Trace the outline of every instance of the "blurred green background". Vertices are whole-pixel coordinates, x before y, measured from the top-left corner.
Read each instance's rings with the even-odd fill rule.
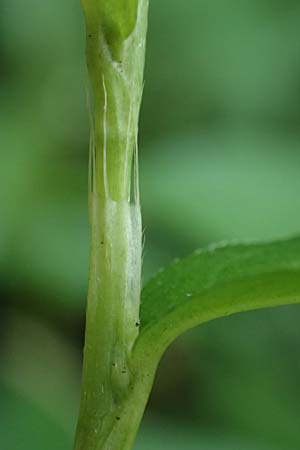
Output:
[[[238,238],[272,238],[299,233],[300,227],[300,5],[298,0],[188,0],[152,0],[151,4],[144,98],[141,116],[140,141],[141,190],[146,238],[144,264],[144,280],[169,261],[211,241]],[[84,53],[84,29],[79,0],[0,0],[0,296],[1,300],[0,357],[0,450],[71,450],[78,407],[88,265],[87,183],[88,123]],[[213,322],[191,332],[176,341],[163,358],[135,450],[294,450],[300,449],[300,332],[299,327],[300,307],[293,307],[251,313]]]

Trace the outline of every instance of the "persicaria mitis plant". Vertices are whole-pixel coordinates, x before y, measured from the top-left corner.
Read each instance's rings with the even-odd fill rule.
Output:
[[[138,121],[142,95],[148,8],[148,0],[82,0],[86,24],[86,52],[90,86],[91,131],[89,167],[89,204],[91,237],[89,285],[86,326],[81,405],[74,450],[131,450],[150,392],[158,363],[165,350],[176,337],[188,329],[213,319],[243,311],[300,302],[300,238],[268,243],[238,244],[224,244],[211,246],[169,266],[158,274],[141,290],[142,233],[138,173]]]

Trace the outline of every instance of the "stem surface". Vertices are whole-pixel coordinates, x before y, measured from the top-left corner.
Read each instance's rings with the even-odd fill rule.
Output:
[[[87,60],[91,89],[90,101],[91,119],[89,198],[91,237],[90,266],[81,403],[74,450],[130,450],[151,389],[155,368],[146,370],[132,358],[132,350],[139,331],[139,317],[142,249],[142,230],[139,197],[137,151],[138,118],[142,94],[148,5],[148,0],[82,0],[86,20]]]

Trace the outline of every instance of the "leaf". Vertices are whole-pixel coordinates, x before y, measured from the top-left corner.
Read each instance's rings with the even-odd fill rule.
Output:
[[[150,355],[160,356],[169,344],[179,335],[188,329],[210,320],[244,311],[268,307],[285,305],[300,302],[300,237],[288,240],[267,243],[239,244],[221,244],[209,247],[171,265],[156,275],[145,287],[142,293],[141,322],[141,331],[137,348],[144,349],[148,347]]]

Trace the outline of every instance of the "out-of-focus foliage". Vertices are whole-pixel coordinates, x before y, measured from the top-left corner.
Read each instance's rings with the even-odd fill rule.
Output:
[[[140,128],[141,190],[146,237],[144,279],[174,257],[183,255],[210,241],[235,238],[271,238],[300,232],[300,43],[299,38],[300,6],[297,0],[188,1],[151,2],[145,89]],[[84,31],[79,1],[2,0],[0,19],[0,265],[1,317],[0,366],[0,448],[14,450],[71,449],[79,398],[79,378],[88,265],[87,178],[88,117],[85,98]],[[208,324],[177,340],[162,362],[145,422],[138,439],[137,448],[230,450],[234,448],[268,450],[297,450],[300,445],[299,431],[300,404],[298,348],[300,343],[298,306],[281,310],[253,313]]]

